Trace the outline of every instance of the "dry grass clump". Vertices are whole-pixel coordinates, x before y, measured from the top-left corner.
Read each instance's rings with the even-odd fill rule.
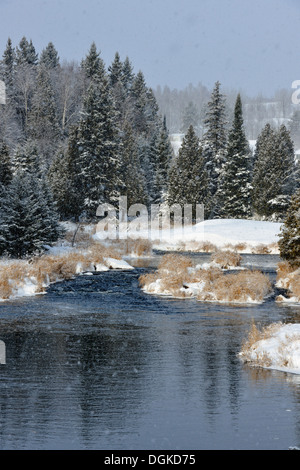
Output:
[[[287,260],[282,262],[278,263],[277,276],[277,286],[288,290],[289,297],[296,298],[300,303],[300,268],[295,270],[295,269]],[[280,301],[287,300],[283,296],[280,296],[275,300]]]
[[[290,265],[290,263],[286,261],[281,261],[283,262],[279,262],[277,266],[277,280],[279,280],[288,277],[286,276],[293,272],[294,272],[294,268]]]
[[[26,274],[26,270],[23,265],[23,263],[15,262],[10,262],[0,266],[0,298],[5,299],[9,299],[17,285],[22,282],[23,279]]]
[[[260,244],[252,248],[251,252],[253,253],[251,254],[259,254],[263,255],[266,254],[270,254],[272,250],[271,249],[268,245]]]
[[[262,367],[269,367],[274,364],[278,367],[294,367],[293,355],[296,349],[296,357],[297,355],[297,346],[299,350],[300,336],[298,333],[286,334],[278,337],[280,330],[290,326],[280,322],[269,325],[259,330],[253,321],[247,339],[243,342],[240,354],[241,359],[246,363],[251,363],[254,365]],[[263,349],[261,341],[266,341],[276,338],[277,335],[277,347],[273,342],[273,355],[270,351],[269,354]]]
[[[242,252],[246,250],[247,248],[247,247],[246,243],[239,243],[234,245],[234,250],[238,252]]]
[[[132,253],[137,256],[150,256],[152,253],[152,244],[150,240],[146,239],[138,239],[134,240],[130,240],[130,252],[128,248],[127,253]]]
[[[217,251],[217,246],[212,243],[208,241],[204,242],[201,242],[198,247],[198,250],[196,251],[208,253],[213,253]]]
[[[208,295],[211,300],[213,300],[220,302],[241,303],[256,302],[262,302],[266,296],[272,292],[272,285],[268,277],[262,273],[257,271],[245,271],[235,274],[231,274],[219,276],[212,282],[207,297],[207,291],[198,293],[198,300],[208,300]]]
[[[189,257],[181,255],[170,253],[172,254],[167,254],[163,256],[159,264],[158,269],[160,273],[164,271],[172,272],[176,272],[184,270],[184,271],[188,270],[186,269],[193,266],[192,260]]]
[[[152,286],[158,279],[160,282],[160,288],[161,293],[168,294],[177,297],[185,297],[183,286],[186,282],[189,282],[190,276],[188,268],[191,268],[193,264],[190,258],[180,255],[171,253],[163,256],[156,272],[147,274],[140,276],[139,281],[141,287],[146,287],[148,292],[153,291]]]
[[[184,297],[185,295],[183,291],[181,290],[185,282],[189,282],[190,274],[189,276],[188,268],[192,268],[193,264],[190,258],[181,255],[171,254],[166,254],[162,259],[158,267],[158,275],[161,280],[161,287],[163,291],[166,291],[177,297]]]
[[[268,276],[256,271],[243,271],[236,274],[224,274],[221,268],[215,266],[211,266],[207,269],[198,269],[192,267],[192,261],[190,258],[176,254],[168,254],[163,257],[155,273],[146,274],[140,277],[139,281],[141,286],[149,292],[154,292],[160,294],[169,294],[178,297],[188,297],[197,295],[197,299],[201,301],[226,302],[235,303],[262,302],[266,296],[272,292],[272,286]]]
[[[28,260],[22,260],[13,262],[9,261],[5,263],[0,264],[0,298],[5,299],[9,299],[17,289],[25,286],[27,280],[31,283],[35,293],[39,293],[44,292],[46,287],[51,283],[72,278],[81,272],[88,271],[93,271],[97,269],[97,265],[107,265],[106,258],[111,258],[120,260],[122,258],[119,252],[113,248],[104,246],[100,244],[94,244],[86,251],[73,251],[58,255],[45,255]]]
[[[217,264],[223,269],[228,269],[231,267],[239,267],[241,263],[242,258],[240,254],[234,251],[226,250],[228,251],[223,251],[219,250],[211,256],[211,262],[213,262]]]

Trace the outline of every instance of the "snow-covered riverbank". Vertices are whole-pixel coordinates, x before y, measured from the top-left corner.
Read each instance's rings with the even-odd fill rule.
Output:
[[[276,323],[272,324],[260,331],[253,325],[248,339],[243,346],[242,350],[239,355],[242,361],[253,365],[270,369],[274,369],[295,374],[300,374],[300,324],[290,324]]]
[[[200,265],[193,266],[193,262],[190,258],[176,254],[168,254],[163,257],[156,272],[140,276],[140,284],[142,288],[146,293],[185,299],[193,297],[200,301],[207,302],[238,304],[243,304],[262,303],[266,297],[272,293],[272,286],[269,277],[260,272],[245,270],[240,265],[240,258],[238,254],[230,252],[222,251],[211,256],[211,262]],[[234,270],[234,273],[224,273],[229,270]]]
[[[130,270],[134,268],[117,253],[102,246],[93,246],[90,250],[62,249],[54,249],[53,252],[31,260],[2,260],[0,263],[0,301],[44,293],[46,289],[50,284],[74,277],[83,273],[91,273],[97,271],[107,271],[111,269],[117,269]]]

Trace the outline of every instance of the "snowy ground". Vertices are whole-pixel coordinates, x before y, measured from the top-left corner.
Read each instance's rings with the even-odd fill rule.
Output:
[[[300,375],[300,324],[285,324],[280,323],[276,324],[273,324],[266,328],[262,335],[263,337],[244,349],[239,356],[245,362],[258,366],[270,369],[274,369]]]
[[[255,247],[262,245],[274,245],[271,252],[277,253],[278,251],[275,245],[278,241],[281,224],[272,222],[249,220],[223,219],[217,219],[213,220],[206,220],[195,225],[181,228],[159,230],[154,227],[141,228],[138,232],[135,224],[128,223],[127,232],[128,236],[134,238],[147,238],[153,242],[153,248],[168,251],[172,250],[185,251],[183,250],[192,251],[196,248],[194,244],[207,243],[211,243],[220,249],[225,247],[229,244],[233,245],[242,244],[246,245],[241,251],[251,253]],[[97,240],[103,240],[103,236],[108,236],[98,231],[94,236]]]

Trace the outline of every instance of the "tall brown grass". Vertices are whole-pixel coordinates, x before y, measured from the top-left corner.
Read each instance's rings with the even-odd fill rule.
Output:
[[[295,297],[299,303],[300,301],[300,268],[296,269],[287,261],[282,262],[278,263],[277,272],[277,285],[282,288],[287,289],[289,297]],[[277,301],[281,301],[285,299],[281,296],[277,297]]]
[[[0,266],[0,298],[5,299],[9,299],[19,287],[22,287],[27,279],[31,279],[36,285],[35,292],[39,293],[43,292],[50,283],[72,278],[81,272],[88,271],[93,271],[97,269],[97,265],[103,265],[109,267],[105,259],[111,258],[120,260],[122,257],[119,251],[111,247],[107,247],[101,244],[97,243],[90,246],[89,250],[75,250],[70,252],[57,255],[46,254],[40,257],[33,258],[31,261],[25,260],[11,261],[3,262]]]
[[[232,274],[224,274],[221,268],[212,266],[207,269],[197,269],[193,268],[192,260],[188,257],[176,254],[168,254],[163,257],[156,272],[141,276],[139,280],[141,287],[148,289],[154,289],[153,283],[159,280],[160,284],[159,286],[161,293],[169,293],[177,297],[181,297],[190,296],[189,285],[195,283],[199,285],[198,293],[197,297],[199,301],[230,302],[237,303],[259,302],[263,301],[266,296],[272,292],[272,286],[268,277],[260,272],[244,271]]]
[[[234,251],[227,250],[227,251],[218,250],[217,252],[212,254],[211,257],[211,262],[213,262],[217,264],[223,269],[228,269],[231,267],[239,267],[241,263],[242,258],[240,254]]]
[[[213,280],[209,287],[208,293],[206,289],[198,294],[198,300],[210,300],[220,302],[239,303],[258,302],[262,302],[266,296],[272,292],[272,285],[268,277],[262,273],[257,271],[243,271],[236,274],[231,274],[219,276]]]

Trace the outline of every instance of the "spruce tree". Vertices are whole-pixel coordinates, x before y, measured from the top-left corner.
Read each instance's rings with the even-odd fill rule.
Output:
[[[81,67],[86,77],[91,80],[95,77],[96,77],[100,74],[104,73],[104,64],[100,56],[100,52],[97,51],[97,47],[94,41],[91,45],[88,53],[81,63]]]
[[[47,70],[51,70],[56,69],[59,65],[59,58],[58,53],[54,46],[52,42],[49,42],[46,48],[42,50],[42,52],[39,59],[39,65],[44,65]]]
[[[24,144],[19,144],[16,148],[12,156],[12,169],[14,174],[19,172],[23,172],[37,173],[41,171],[40,166],[41,163],[38,148],[35,141],[31,140],[27,140]]]
[[[97,208],[100,203],[114,201],[118,195],[118,182],[116,178],[118,174],[118,135],[116,134],[115,115],[115,111],[110,92],[107,74],[104,70],[100,69],[91,82],[85,97],[82,115],[78,128],[78,141],[80,168],[81,186],[85,194],[85,210],[88,217],[95,218]]]
[[[199,126],[200,118],[200,116],[196,106],[195,105],[192,101],[190,101],[183,111],[181,132],[182,131],[185,135],[186,134],[190,126],[192,125],[195,131],[197,131]]]
[[[260,217],[271,218],[278,220],[283,219],[289,205],[290,199],[296,188],[297,184],[296,178],[297,178],[294,150],[290,134],[286,127],[283,125],[277,130],[272,129],[270,124],[266,124],[258,138],[254,158],[253,185],[253,206],[255,211]]]
[[[3,54],[3,58],[1,62],[1,79],[5,82],[6,88],[6,93],[7,97],[13,98],[14,92],[15,67],[15,61],[16,57],[15,50],[12,45],[12,42],[10,38],[8,38],[6,48]]]
[[[58,152],[49,170],[48,176],[49,182],[58,211],[61,219],[65,220],[70,219],[77,222],[84,211],[84,205],[85,195],[82,183],[83,175],[81,174],[80,157],[80,153],[78,145],[78,126],[71,127],[67,148],[64,152],[61,148]]]
[[[204,160],[202,154],[202,148],[199,139],[191,125],[187,133],[184,138],[178,154],[170,168],[169,175],[168,195],[167,199],[168,205],[178,204],[182,207],[186,204],[192,204],[195,211],[195,204],[205,204],[207,197],[207,185],[208,187],[207,174],[204,165]]]
[[[274,196],[273,187],[276,182],[277,178],[274,181],[273,174],[273,166],[274,144],[276,140],[276,133],[269,123],[267,123],[257,138],[256,146],[254,154],[254,165],[252,186],[253,184],[252,198],[254,211],[260,216],[263,216],[267,215],[267,209],[268,201]],[[277,187],[274,191],[278,192]]]
[[[129,94],[133,84],[134,78],[133,68],[131,63],[128,57],[127,56],[123,64],[122,75],[122,80],[125,91],[126,89],[127,94]]]
[[[6,186],[11,182],[12,178],[12,167],[10,157],[9,150],[5,142],[1,141],[0,142],[0,185]]]
[[[211,94],[210,100],[207,104],[207,109],[205,115],[204,123],[206,128],[202,141],[203,155],[205,162],[205,167],[208,174],[210,199],[208,202],[207,210],[212,218],[213,217],[218,216],[218,201],[217,194],[220,184],[221,184],[220,177],[225,160],[225,154],[227,142],[227,130],[226,107],[226,99],[220,90],[220,82],[217,81]]]
[[[6,188],[5,195],[1,200],[0,207],[0,217],[1,221],[0,234],[0,243],[1,255],[5,254],[17,258],[22,258],[35,252],[44,250],[44,245],[51,244],[57,240],[62,233],[58,221],[58,217],[54,206],[42,180],[30,173],[18,172],[14,177],[10,185]]]
[[[128,207],[136,203],[143,204],[147,203],[146,189],[145,191],[146,184],[140,163],[137,146],[130,123],[125,122],[124,129],[123,129],[120,148],[121,158],[120,176],[121,184],[120,191],[122,196],[126,196]]]
[[[229,133],[228,142],[226,150],[226,162],[223,168],[221,177],[222,179],[218,194],[220,203],[220,215],[224,218],[249,218],[252,212],[251,203],[251,156],[249,147],[244,128],[243,121],[242,104],[240,94],[238,94],[235,105],[234,116],[232,127]]]
[[[57,118],[56,107],[54,96],[54,93],[51,82],[49,72],[43,64],[38,67],[38,73],[36,83],[36,88],[32,100],[32,106],[28,120],[28,136],[32,139],[36,140],[42,153],[47,161],[51,161],[55,153],[57,144],[60,137],[60,131]]]
[[[169,135],[166,123],[166,118],[164,117],[162,125],[157,141],[157,153],[155,165],[155,194],[156,198],[154,202],[159,203],[163,202],[166,193],[168,188],[168,179],[169,169],[171,164],[174,157],[174,153],[170,142]]]
[[[292,198],[289,206],[284,224],[281,229],[279,244],[280,254],[282,258],[288,261],[293,265],[300,266],[300,190],[298,190]]]
[[[24,35],[16,49],[16,59],[17,65],[25,65],[36,66],[38,62],[38,55],[32,42],[32,40],[28,41]]]

